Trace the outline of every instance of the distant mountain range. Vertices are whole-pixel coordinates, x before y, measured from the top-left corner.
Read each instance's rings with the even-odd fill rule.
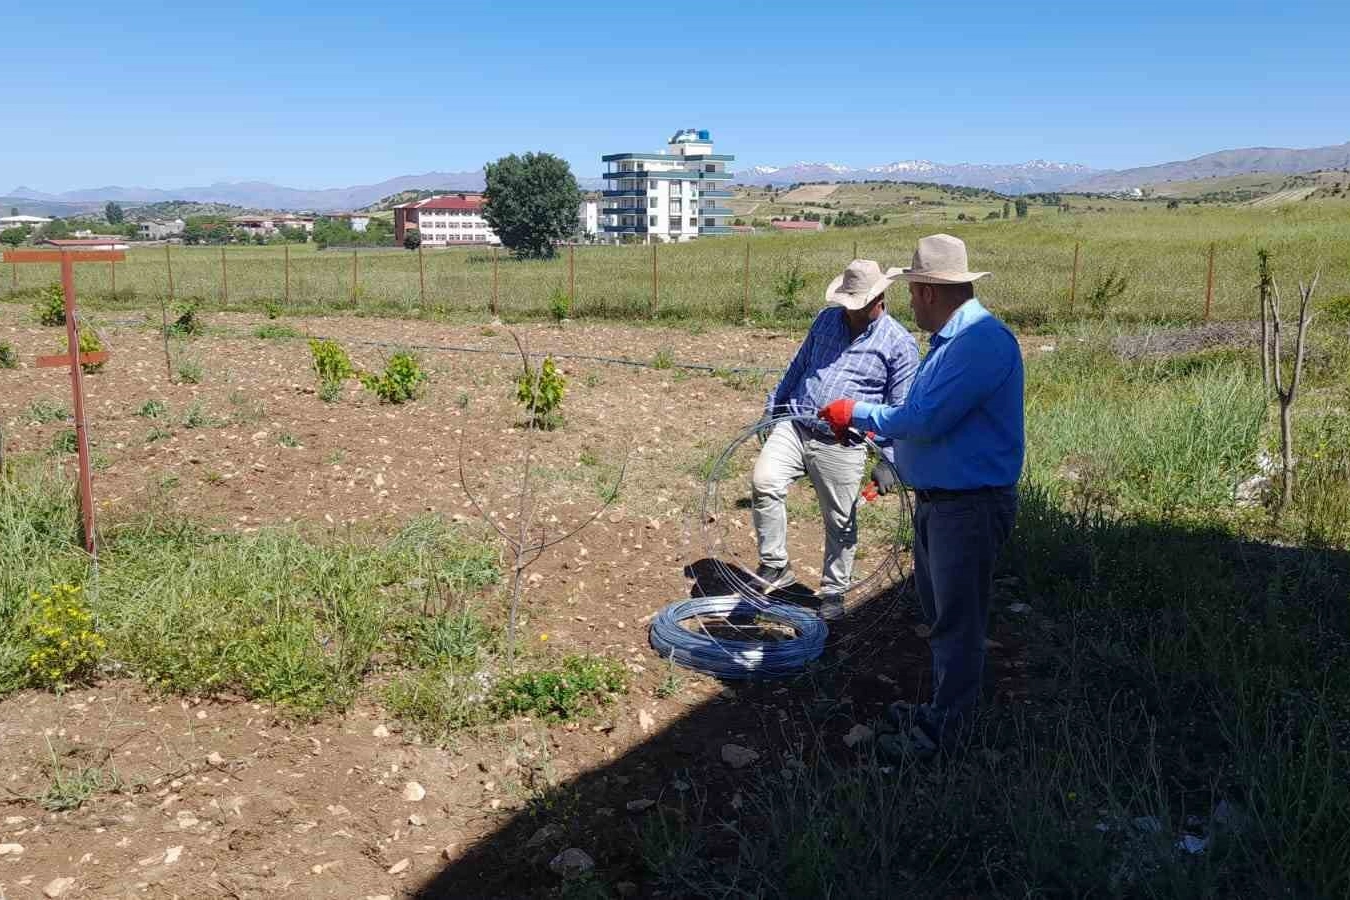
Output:
[[[1114,192],[1165,182],[1254,173],[1293,174],[1320,170],[1350,168],[1350,143],[1310,149],[1252,148],[1221,151],[1188,160],[1122,170],[1096,170],[1080,164],[1035,160],[1018,164],[944,164],[919,159],[859,168],[826,162],[800,162],[783,166],[759,165],[736,173],[740,184],[781,186],[794,183],[879,180],[952,184],[1014,194],[1054,191]],[[65,215],[96,211],[109,200],[129,205],[176,201],[229,204],[250,209],[328,212],[361,209],[404,191],[429,190],[466,191],[483,189],[483,173],[479,172],[433,172],[395,177],[378,183],[318,190],[295,189],[262,182],[219,182],[211,185],[170,190],[112,186],[50,194],[19,186],[0,199],[0,209],[15,206],[30,214]],[[596,176],[577,179],[585,190],[598,190],[603,182]]]
[[[754,166],[737,173],[737,181],[746,185],[778,186],[804,182],[827,182],[876,180],[939,183],[988,189],[1007,194],[1018,194],[1060,190],[1073,183],[1096,174],[1097,170],[1078,164],[1036,160],[1018,164],[945,164],[922,160],[909,160],[862,168],[857,168],[826,162],[799,162],[784,166]]]
[[[1190,181],[1206,178],[1250,174],[1295,174],[1321,170],[1350,168],[1350,142],[1342,144],[1308,149],[1295,149],[1260,147],[1220,151],[1188,160],[1116,171],[1100,172],[1070,185],[1073,190],[1104,192],[1124,190],[1171,181]]]
[[[316,190],[295,189],[262,182],[220,182],[204,187],[188,187],[171,190],[113,186],[75,190],[54,194],[40,192],[21,186],[5,195],[14,199],[77,205],[100,205],[112,200],[126,205],[172,201],[187,201],[221,203],[262,210],[305,210],[321,212],[344,211],[367,206],[384,197],[407,190],[425,189],[462,190],[482,190],[484,176],[481,172],[430,172],[419,175],[403,175],[374,184]]]

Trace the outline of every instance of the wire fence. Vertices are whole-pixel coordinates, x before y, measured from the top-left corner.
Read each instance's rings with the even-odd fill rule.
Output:
[[[395,248],[318,250],[309,245],[254,247],[132,246],[125,262],[81,267],[77,277],[80,296],[96,307],[133,307],[148,301],[193,302],[204,308],[294,312],[343,310],[376,315],[479,315],[508,318],[701,319],[735,322],[806,317],[822,305],[826,286],[853,257],[875,258],[885,266],[908,264],[913,235],[862,228],[859,235],[736,236],[669,245],[563,246],[551,260],[519,260],[499,248],[481,246],[411,250]],[[969,237],[974,266],[995,272],[980,290],[1013,325],[1034,329],[1057,320],[1093,317],[1179,322],[1255,317],[1254,281],[1256,236],[1191,241],[1160,255],[1154,242],[1131,236],[1090,241],[1063,236],[1030,241],[1008,229]],[[41,266],[11,267],[4,297],[16,301],[34,295],[55,278]],[[1322,283],[1331,295],[1350,293],[1350,249],[1326,258]],[[1309,257],[1308,249],[1291,245],[1286,256]],[[907,297],[892,297],[892,310],[903,310]],[[1296,272],[1310,277],[1313,259]]]

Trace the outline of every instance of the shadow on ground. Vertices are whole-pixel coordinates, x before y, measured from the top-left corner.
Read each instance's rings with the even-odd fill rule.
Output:
[[[1133,707],[1158,725],[1148,740],[1172,778],[1168,796],[1211,808],[1215,797],[1240,795],[1241,748],[1219,725],[1244,702],[1230,682],[1238,662],[1261,674],[1287,667],[1294,682],[1301,677],[1287,652],[1325,654],[1313,667],[1344,664],[1350,555],[1338,550],[1298,548],[1240,540],[1221,530],[1065,514],[1044,493],[1030,491],[998,576],[985,702],[993,721],[1020,723],[1002,731],[1003,747],[1014,745],[1033,709],[1046,709],[1047,737],[1069,720],[1063,710],[1081,707],[1089,724],[1105,715],[1090,699],[1131,693]],[[698,845],[699,861],[735,868],[756,825],[741,813],[741,794],[755,777],[776,774],[787,757],[822,750],[845,768],[859,763],[842,738],[857,724],[877,724],[889,700],[922,698],[927,689],[928,652],[912,598],[894,587],[863,601],[833,626],[824,658],[807,674],[776,682],[728,684],[717,699],[696,706],[626,755],[553,788],[423,885],[416,895],[427,898],[518,898],[554,896],[696,896],[676,886],[658,884],[646,858],[654,823],[685,823],[683,810],[697,805],[704,818],[737,826],[708,828]],[[1072,894],[1103,890],[1110,848],[1089,823],[1038,822],[1062,844],[1051,854],[1028,853],[1018,816],[1041,816],[1029,806],[1053,791],[1039,781],[1044,758],[1025,753],[1001,802],[978,828],[962,809],[942,813],[946,820],[893,827],[903,845],[907,827],[922,829],[886,863],[895,873],[855,869],[872,882],[849,896],[888,896],[885,878],[933,876],[946,895],[1022,893],[1046,882]],[[1284,883],[1282,866],[1260,867],[1278,851],[1268,846],[1243,856],[1210,855],[1204,884],[1242,883],[1244,877]],[[595,859],[595,879],[568,888],[548,867],[555,854],[575,846]],[[1231,643],[1232,660],[1191,665],[1185,654],[1216,636]],[[706,560],[692,565],[693,593],[726,593]],[[751,748],[759,758],[736,771],[722,757],[727,743]],[[1265,628],[1291,642],[1290,649],[1249,641],[1247,626]],[[1193,710],[1199,696],[1211,705],[1212,723]],[[850,885],[847,865],[839,864],[832,884]],[[1177,669],[1159,645],[1174,640]],[[777,860],[760,860],[761,872],[785,869]],[[655,802],[647,811],[629,807],[631,801]],[[772,895],[815,896],[790,888]],[[1083,847],[1102,849],[1086,862]],[[826,854],[847,852],[826,842]],[[945,827],[935,850],[927,845]]]

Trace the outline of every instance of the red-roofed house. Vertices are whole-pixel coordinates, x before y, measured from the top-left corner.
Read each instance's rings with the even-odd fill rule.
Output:
[[[816,221],[773,220],[771,224],[773,228],[786,231],[820,231],[824,228],[823,223]]]
[[[401,245],[409,228],[418,230],[425,246],[441,246],[465,244],[500,244],[500,239],[482,216],[484,200],[481,194],[469,193],[457,193],[437,196],[396,206],[394,210],[395,240]]]

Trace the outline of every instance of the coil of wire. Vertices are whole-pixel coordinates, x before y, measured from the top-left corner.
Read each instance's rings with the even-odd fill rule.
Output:
[[[810,610],[790,604],[755,602],[735,595],[692,598],[669,605],[656,616],[650,628],[650,643],[657,653],[679,665],[722,679],[774,678],[794,674],[821,655],[828,632],[826,624]],[[731,640],[689,630],[681,623],[704,616],[769,620],[793,629],[797,636],[781,641]]]

